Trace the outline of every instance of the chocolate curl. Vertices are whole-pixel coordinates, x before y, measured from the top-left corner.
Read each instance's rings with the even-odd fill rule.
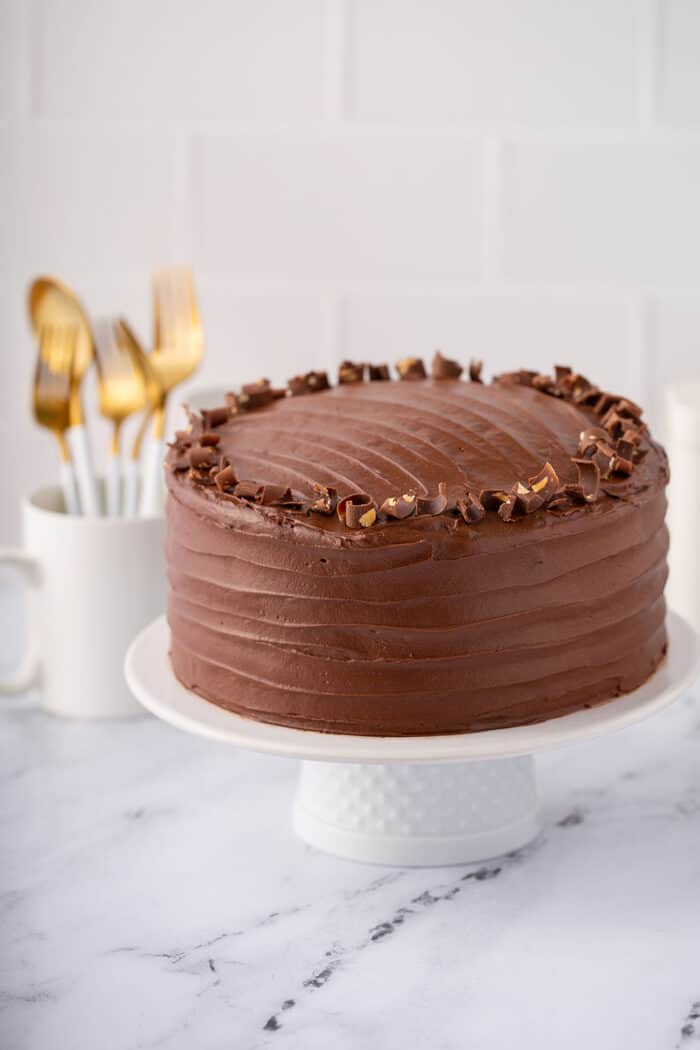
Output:
[[[502,504],[509,500],[510,494],[504,490],[499,490],[488,489],[480,491],[479,500],[486,511],[499,511]]]
[[[583,407],[593,407],[601,396],[601,392],[599,388],[595,386],[592,386],[584,391],[574,395],[573,399],[575,403]]]
[[[636,450],[637,446],[624,435],[617,441],[615,450],[618,456],[626,460],[633,461],[634,454]]]
[[[229,419],[231,414],[229,406],[226,405],[221,407],[202,411],[202,420],[204,428],[208,431],[225,424]]]
[[[643,411],[641,407],[632,401],[626,398],[622,398],[617,405],[617,411],[620,416],[627,417],[636,420],[640,420],[643,413]]]
[[[596,450],[591,459],[598,465],[601,479],[605,479],[609,476],[612,462],[615,456],[614,449],[605,441],[601,440],[596,442]]]
[[[528,479],[529,486],[531,490],[542,498],[543,502],[548,502],[559,487],[559,479],[557,474],[553,467],[549,462],[545,462],[540,472],[536,475]]]
[[[551,376],[544,374],[538,374],[533,377],[531,385],[536,389],[543,393],[553,396],[561,396],[560,392]]]
[[[173,446],[175,454],[169,464],[170,469],[174,472],[182,472],[190,469],[190,465],[188,451],[187,449],[181,449],[176,446]]]
[[[216,455],[211,447],[205,446],[203,447],[198,445],[192,447],[188,453],[189,464],[192,469],[196,471],[202,471],[218,465],[218,460]]]
[[[554,368],[556,384],[559,384],[569,376],[572,374],[572,370],[570,366],[555,365]]]
[[[175,432],[175,440],[170,446],[182,450],[190,448],[192,444],[192,435],[187,431],[179,430]]]
[[[511,372],[503,373],[496,377],[498,382],[512,383],[523,386],[532,387],[538,375],[536,372],[523,369]]]
[[[598,427],[591,427],[580,432],[578,446],[578,455],[586,458],[590,458],[595,454],[598,441],[607,441],[608,435],[606,431]]]
[[[283,389],[274,389],[271,385],[269,380],[265,379],[261,379],[253,383],[247,384],[243,386],[239,399],[239,407],[244,410],[253,410],[265,407],[275,400],[284,397],[287,392]]]
[[[415,513],[417,509],[417,498],[416,494],[412,490],[397,497],[390,497],[385,500],[380,507],[380,511],[388,517],[400,520],[404,519]]]
[[[330,388],[327,373],[318,371],[312,371],[307,373],[298,375],[289,380],[288,384],[288,388],[292,396],[297,396],[316,392]]]
[[[234,493],[238,498],[248,501],[257,502],[262,492],[263,487],[256,482],[243,480],[238,482],[235,486]]]
[[[619,415],[616,410],[617,406],[613,406],[604,416],[601,422],[608,434],[614,439],[621,437],[624,432],[629,426],[629,420]]]
[[[353,493],[339,502],[337,506],[338,517],[350,528],[369,527],[377,521],[377,510],[375,502],[367,495],[363,493]]]
[[[337,491],[335,488],[324,486],[318,483],[313,483],[313,490],[315,495],[310,505],[310,511],[327,515],[332,515],[336,509],[338,500]]]
[[[204,446],[213,447],[217,446],[220,442],[220,435],[208,431],[200,435],[199,440],[200,445]]]
[[[225,395],[226,405],[230,415],[236,415],[240,410],[240,403],[238,395],[233,392],[227,392]]]
[[[473,492],[467,492],[466,496],[457,500],[457,509],[466,523],[473,524],[483,519],[486,513],[485,509],[479,498]]]
[[[517,498],[514,493],[507,493],[505,502],[504,500],[498,509],[498,515],[503,521],[508,522],[512,520],[516,511]]]
[[[215,487],[221,492],[225,492],[234,489],[238,481],[232,466],[230,464],[214,475]]]
[[[346,384],[359,383],[363,382],[364,377],[365,365],[361,363],[356,363],[346,360],[341,363],[339,367],[339,373],[338,380],[339,384]]]
[[[416,513],[419,515],[426,515],[435,516],[440,514],[447,508],[447,501],[446,486],[444,482],[438,484],[438,494],[432,497],[417,497],[416,504]]]
[[[437,380],[448,379],[458,379],[462,375],[463,369],[459,363],[453,360],[444,357],[438,349],[433,358],[431,366],[431,372],[432,378]]]
[[[547,510],[556,512],[563,511],[570,509],[572,505],[572,499],[565,488],[559,488],[553,495],[547,506]],[[567,488],[572,487],[567,485]]]
[[[511,491],[511,495],[515,496],[515,502],[514,511],[527,515],[532,513],[541,508],[544,503],[544,499],[542,495],[529,488],[518,481]]]
[[[626,458],[619,454],[615,454],[610,461],[609,470],[609,474],[618,474],[628,476],[632,474],[634,467],[633,461]]]
[[[290,488],[281,485],[269,484],[265,484],[258,492],[257,497],[262,506],[284,505],[292,502],[292,493]]]
[[[580,488],[582,496],[585,502],[594,502],[599,498],[600,477],[600,473],[598,465],[594,460],[574,458],[573,461],[577,467],[578,475],[578,488]]]
[[[396,368],[400,376],[401,380],[417,380],[426,378],[426,373],[424,365],[421,359],[412,357],[406,357],[396,363]]]
[[[483,366],[483,361],[475,359],[470,359],[468,372],[470,381],[477,383],[484,383],[481,377]]]
[[[602,416],[606,414],[610,408],[620,400],[620,399],[617,395],[603,392],[592,407],[594,414]]]
[[[388,365],[384,364],[374,365],[370,364],[368,367],[370,381],[389,381],[391,378]]]

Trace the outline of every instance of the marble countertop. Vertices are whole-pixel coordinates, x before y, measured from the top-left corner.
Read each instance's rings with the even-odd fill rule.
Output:
[[[515,1046],[541,1050],[689,1050],[700,1045],[700,710],[691,696],[634,729],[540,757],[537,762],[546,823],[539,841],[514,855],[481,865],[416,870],[367,867],[320,854],[295,839],[290,828],[290,805],[297,769],[292,761],[246,753],[186,735],[149,717],[99,724],[63,721],[41,713],[27,697],[5,702],[0,715],[1,922],[0,1045],[4,1050],[253,1050],[257,1048],[507,1050]]]

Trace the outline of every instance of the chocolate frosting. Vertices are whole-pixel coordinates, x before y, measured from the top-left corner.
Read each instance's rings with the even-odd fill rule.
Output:
[[[630,473],[611,473],[598,487],[596,470],[581,463],[582,444],[596,452],[596,434],[581,436],[601,423],[591,406],[556,397],[523,381],[522,374],[492,385],[447,378],[402,382],[349,382],[302,396],[274,399],[254,412],[237,414],[215,427],[219,442],[203,447],[237,478],[252,478],[269,492],[292,492],[287,506],[245,500],[203,481],[200,468],[181,469],[178,448],[169,454],[168,559],[173,668],[183,683],[213,702],[259,720],[336,732],[387,735],[448,733],[533,722],[606,700],[639,686],[659,664],[666,646],[663,591],[666,574],[665,486],[668,476],[665,454],[645,430],[634,430],[636,461]],[[561,487],[548,510],[528,487],[528,479],[540,478],[546,462]],[[389,500],[412,495],[432,512],[402,516],[376,512]],[[362,493],[351,514],[329,513],[325,492],[337,493],[337,503]],[[490,511],[478,494],[502,491],[510,500],[505,513]],[[370,527],[347,527],[371,507]],[[327,511],[310,512],[302,499],[317,500]]]

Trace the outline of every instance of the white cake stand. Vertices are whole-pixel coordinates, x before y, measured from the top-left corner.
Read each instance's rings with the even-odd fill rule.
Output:
[[[517,849],[532,839],[540,829],[533,753],[579,741],[628,726],[668,706],[689,687],[698,669],[699,647],[695,633],[680,616],[668,614],[669,655],[651,680],[635,691],[608,704],[534,725],[458,735],[414,737],[360,737],[307,731],[250,721],[209,703],[182,686],[173,675],[169,659],[169,629],[163,616],[144,629],[131,645],[124,664],[127,681],[136,698],[152,713],[181,729],[251,750],[303,759],[294,809],[294,828],[302,839],[321,850],[362,862],[403,865],[440,865],[478,861]]]

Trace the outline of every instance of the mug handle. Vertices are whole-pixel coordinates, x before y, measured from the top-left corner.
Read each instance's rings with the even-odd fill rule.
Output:
[[[24,692],[38,681],[40,667],[37,625],[32,601],[28,613],[28,622],[29,644],[18,668],[4,676],[0,676],[0,695],[12,695]],[[39,585],[39,565],[34,557],[22,551],[0,548],[0,566],[6,565],[17,569],[23,577],[31,594],[37,592]]]

